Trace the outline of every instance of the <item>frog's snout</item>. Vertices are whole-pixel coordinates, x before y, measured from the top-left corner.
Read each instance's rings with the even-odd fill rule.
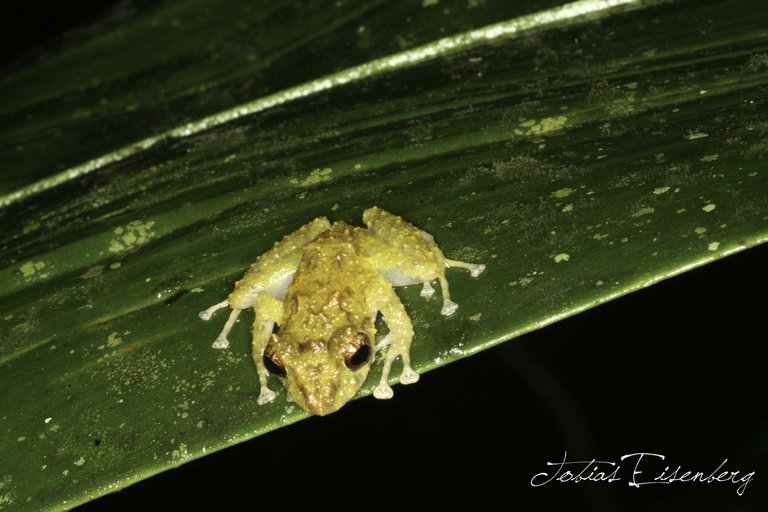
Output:
[[[322,416],[332,413],[338,410],[335,404],[330,404],[330,405],[322,403],[316,408],[309,404],[309,412],[315,415]]]
[[[309,393],[304,396],[308,411],[315,415],[322,416],[332,413],[340,408],[337,404],[335,398],[335,391],[332,395],[324,394],[320,393],[316,394]]]
[[[298,385],[298,390],[301,396],[296,400],[309,412],[316,415],[323,416],[336,411],[342,406],[337,401],[338,387],[335,382],[305,382]]]

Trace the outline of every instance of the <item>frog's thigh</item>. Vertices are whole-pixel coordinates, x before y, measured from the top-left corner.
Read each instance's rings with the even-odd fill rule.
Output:
[[[401,286],[424,283],[422,296],[429,297],[435,292],[429,283],[438,278],[445,267],[446,259],[431,235],[417,228],[401,218],[375,206],[364,211],[363,219],[371,234],[362,236],[361,241],[367,253],[378,269],[394,286]]]
[[[445,269],[449,267],[458,267],[468,269],[474,278],[485,269],[485,265],[447,259],[435,241],[433,236],[402,219],[377,207],[366,209],[363,215],[365,224],[383,244],[377,248],[375,240],[367,243],[376,250],[371,251],[371,257],[378,268],[394,286],[423,283],[422,297],[430,297],[435,293],[430,282],[436,279],[440,282],[443,299],[441,314],[448,316],[454,313],[459,305],[451,300],[448,282],[445,276]]]
[[[393,362],[398,356],[402,358],[403,368],[400,378],[400,384],[410,384],[418,381],[419,375],[410,367],[410,349],[414,331],[411,322],[402,304],[391,286],[385,279],[381,278],[378,285],[377,295],[381,298],[376,307],[380,311],[389,330],[384,346],[388,346],[380,381],[374,390],[374,397],[381,399],[385,399],[393,397],[393,392],[388,382],[389,373]]]
[[[275,392],[268,388],[268,373],[263,361],[263,355],[272,335],[274,324],[279,322],[282,318],[283,303],[267,292],[263,292],[258,295],[257,301],[254,307],[255,315],[252,337],[252,353],[260,383],[260,394],[257,400],[258,405],[262,405],[272,401],[275,396]]]

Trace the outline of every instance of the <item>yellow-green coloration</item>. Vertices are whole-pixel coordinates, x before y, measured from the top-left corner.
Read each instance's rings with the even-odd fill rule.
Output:
[[[558,198],[562,198],[566,197],[574,192],[574,190],[570,188],[563,188],[555,191],[551,193],[552,197]]]
[[[320,168],[312,170],[306,178],[300,181],[298,179],[294,178],[290,180],[292,184],[304,187],[308,187],[332,180],[333,179],[331,175],[333,171],[331,168],[318,169]]]
[[[268,386],[268,370],[279,377],[293,400],[310,413],[323,415],[336,411],[355,396],[365,381],[377,351],[387,348],[381,379],[373,394],[383,400],[394,396],[388,380],[392,363],[398,357],[402,359],[403,369],[399,379],[402,384],[416,383],[419,374],[410,367],[410,349],[413,332],[411,321],[392,286],[423,284],[421,296],[430,297],[434,292],[431,283],[439,280],[443,297],[442,315],[452,315],[458,307],[450,298],[445,272],[447,267],[459,267],[469,270],[472,276],[478,276],[486,266],[447,259],[431,235],[376,206],[363,212],[364,229],[341,222],[331,223],[324,217],[315,219],[275,244],[271,250],[257,258],[226,300],[201,312],[200,317],[207,321],[216,310],[230,305],[233,311],[213,345],[215,349],[229,346],[227,335],[241,310],[251,308],[255,311],[253,330],[253,356],[261,386],[258,404],[270,403],[276,395]],[[374,322],[380,312],[390,332],[374,346],[376,331]],[[275,324],[279,325],[279,332],[273,333]]]
[[[696,131],[698,132],[690,132],[685,135],[686,140],[695,140],[705,138],[709,136],[709,134],[704,132],[700,132]]]
[[[7,487],[10,487],[13,481],[11,476],[6,475],[1,477],[0,478],[0,508],[4,508],[4,506],[13,504],[14,501],[12,492],[4,492]]]
[[[107,340],[107,347],[111,348],[112,347],[116,346],[122,343],[122,339],[119,336],[117,332],[112,332],[109,336]]]
[[[518,135],[530,136],[543,135],[553,135],[561,131],[566,125],[568,118],[565,116],[556,116],[554,117],[548,117],[540,120],[530,119],[522,119],[519,124],[520,128],[514,130],[514,133]]]
[[[150,221],[145,223],[141,221],[134,221],[123,227],[124,226],[120,226],[114,229],[115,237],[109,241],[109,251],[113,253],[119,253],[138,246],[144,245],[154,236],[154,232],[150,229],[155,225],[154,221]]]
[[[46,278],[49,274],[42,272],[45,268],[46,264],[42,261],[34,262],[30,261],[21,265],[20,270],[22,275],[28,282],[33,280]]]
[[[632,215],[632,217],[640,217],[642,216],[651,214],[655,212],[655,208],[651,207],[643,207],[635,211]]]

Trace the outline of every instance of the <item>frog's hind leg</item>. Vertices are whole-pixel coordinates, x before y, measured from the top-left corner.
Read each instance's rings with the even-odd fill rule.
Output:
[[[443,305],[440,313],[445,316],[450,316],[457,310],[458,305],[450,299],[450,295],[449,286],[443,269],[440,274],[439,279],[442,291],[443,299]],[[469,270],[472,277],[476,277],[485,270],[485,264],[476,264],[453,260],[445,259],[445,266],[463,268]]]
[[[471,277],[477,277],[485,270],[486,266],[483,264],[477,264],[447,259],[446,260],[446,267],[455,267],[462,268],[469,270]]]
[[[214,313],[220,309],[227,307],[229,304],[229,300],[225,300],[212,306],[198,313],[201,319],[206,321],[210,319]]]
[[[389,283],[383,278],[379,281],[376,295],[381,298],[377,307],[389,329],[389,333],[376,345],[376,351],[387,348],[380,381],[374,390],[374,396],[379,399],[387,399],[393,397],[393,391],[388,382],[389,374],[393,363],[399,356],[402,360],[403,368],[399,380],[401,384],[410,384],[419,381],[419,374],[410,366],[410,350],[414,331],[410,320],[402,304]]]
[[[422,283],[421,297],[430,298],[434,293],[432,281],[437,280],[440,284],[443,298],[442,315],[449,316],[457,310],[458,305],[451,300],[448,282],[445,276],[446,269],[450,267],[459,267],[470,271],[471,276],[476,277],[485,269],[485,265],[463,262],[446,258],[432,235],[416,227],[399,217],[374,206],[363,213],[363,220],[373,235],[361,234],[360,239],[369,256],[375,263],[379,271],[395,286]]]

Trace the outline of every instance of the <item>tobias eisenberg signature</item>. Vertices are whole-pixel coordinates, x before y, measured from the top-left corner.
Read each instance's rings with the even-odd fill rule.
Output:
[[[665,465],[662,461],[666,459],[665,455],[647,452],[639,452],[623,455],[618,462],[592,459],[575,461],[568,460],[566,451],[561,462],[546,462],[547,466],[554,466],[553,470],[538,473],[531,478],[530,485],[537,488],[552,482],[569,483],[578,483],[586,481],[614,483],[623,480],[621,474],[625,477],[629,487],[639,488],[648,485],[687,483],[730,483],[737,486],[736,493],[741,497],[747,486],[755,475],[754,471],[747,473],[725,469],[728,459],[724,459],[717,467],[711,470],[699,471],[685,469],[680,465]]]

